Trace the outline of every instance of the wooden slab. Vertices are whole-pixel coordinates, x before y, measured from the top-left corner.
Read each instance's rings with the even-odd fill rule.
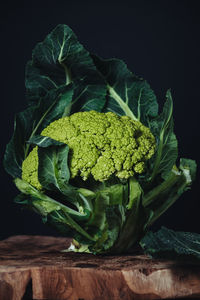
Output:
[[[43,236],[16,236],[0,242],[0,300],[21,300],[28,286],[32,285],[33,299],[38,299],[61,300],[65,299],[74,300],[106,300],[161,299],[185,297],[196,297],[200,298],[200,264],[186,261],[182,262],[159,260],[153,260],[149,257],[141,254],[133,255],[111,256],[95,256],[90,254],[68,253],[60,252],[64,249],[68,248],[71,240],[64,238],[51,237]]]

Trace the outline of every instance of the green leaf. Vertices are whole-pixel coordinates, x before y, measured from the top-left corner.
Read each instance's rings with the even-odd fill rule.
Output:
[[[58,142],[52,139],[41,136],[36,136],[31,140],[39,146],[38,151],[39,164],[38,167],[38,178],[40,183],[44,189],[51,191],[59,191],[58,198],[62,199],[66,203],[70,202],[74,206],[80,211],[81,210],[85,213],[92,211],[91,204],[91,199],[95,198],[95,193],[89,190],[85,189],[80,189],[70,185],[69,182],[70,177],[70,173],[68,165],[68,161],[69,149],[68,145]]]
[[[83,236],[89,240],[95,241],[95,239],[87,232],[75,221],[74,220],[66,210],[55,210],[48,216],[50,217],[54,216],[54,223],[55,221],[55,216],[57,220],[56,221],[60,223],[70,227],[74,230],[79,233]]]
[[[66,185],[67,185],[70,178],[70,174],[68,166],[68,157],[69,149],[68,145],[63,145],[61,146],[50,146],[46,148],[39,147],[38,150],[39,165],[38,168],[38,178],[40,183],[45,189],[50,190],[54,189],[55,187],[59,189],[59,191],[63,189],[59,186]]]
[[[14,132],[12,137],[9,143],[7,144],[4,156],[4,160],[3,162],[5,170],[12,176],[15,178],[16,177],[21,177],[21,169],[22,163],[25,158],[26,148],[26,140],[28,140],[30,135],[31,135],[32,117],[34,113],[34,109],[35,108],[31,107],[20,113],[15,116],[14,127]]]
[[[106,208],[106,218],[108,226],[106,230],[107,238],[103,244],[103,248],[107,251],[112,247],[117,240],[123,227],[126,218],[125,215],[125,207],[121,205],[114,205]]]
[[[15,118],[14,131],[13,135],[11,139],[6,148],[4,159],[4,166],[6,170],[11,176],[16,177],[21,177],[21,168],[23,160],[27,157],[30,149],[30,144],[27,144],[27,141],[31,140],[34,136],[40,134],[43,129],[50,123],[62,116],[65,109],[71,103],[73,91],[70,86],[62,88],[56,91],[50,93],[41,101],[36,105],[29,107],[24,111],[17,114]],[[62,96],[65,95],[65,97]]]
[[[100,192],[103,194],[108,196],[109,198],[109,205],[115,205],[119,204],[122,205],[124,200],[123,198],[124,190],[125,186],[122,184],[114,184],[108,187],[106,187]]]
[[[187,178],[187,180],[189,184],[193,181],[195,180],[196,176],[197,166],[196,161],[195,161],[191,159],[181,158],[180,161],[180,168],[184,173]]]
[[[94,243],[95,239],[92,236],[79,225],[66,211],[60,210],[53,210],[47,217],[46,222],[50,224],[54,227],[58,228],[65,236],[73,236],[78,233],[79,234],[82,236],[82,239],[86,240],[86,244],[89,240],[89,242],[93,241]]]
[[[129,187],[130,191],[129,196],[129,201],[126,207],[127,207],[128,210],[132,209],[133,206],[138,199],[140,199],[141,195],[142,195],[143,191],[140,185],[137,180],[134,177],[129,179]]]
[[[29,183],[18,178],[16,178],[15,183],[18,189],[24,194],[17,197],[16,202],[23,204],[25,204],[30,208],[34,210],[43,217],[47,218],[52,215],[56,216],[57,214],[58,218],[57,222],[64,224],[70,227],[90,240],[94,241],[94,238],[87,233],[74,219],[76,219],[79,221],[85,221],[89,219],[90,215],[89,213],[81,213],[66,206],[60,203],[31,186]]]
[[[158,146],[155,154],[151,161],[152,168],[151,169],[151,181],[153,181],[157,174],[161,175],[163,179],[166,179],[177,159],[178,153],[178,146],[176,137],[173,131],[173,120],[172,115],[173,109],[173,105],[171,93],[168,89],[166,96],[166,101],[161,114],[157,118],[150,121],[149,126],[152,132],[157,139]]]
[[[68,155],[69,149],[67,145],[48,137],[37,135],[31,138],[28,142],[39,147],[38,149],[39,165],[38,167],[39,179],[43,187],[49,190],[53,190],[57,189],[61,192],[59,195],[60,199],[65,201],[69,201],[78,208],[81,206],[88,210],[90,206],[90,200],[96,197],[95,193],[90,190],[82,188],[77,188],[69,184],[68,184],[70,176],[68,165]],[[68,196],[66,197],[62,196]]]
[[[147,218],[148,218],[145,213],[144,208],[143,210],[141,199],[142,201],[142,189],[140,186],[138,181],[131,177],[129,180],[129,202],[127,207],[128,209],[125,214],[125,216],[118,238],[111,249],[108,249],[113,253],[120,253],[124,251],[128,251],[143,233],[144,226]]]
[[[46,95],[47,92],[53,89],[56,89],[62,85],[70,83],[74,77],[82,78],[89,72],[93,72],[95,68],[89,54],[77,40],[77,38],[73,32],[68,26],[60,24],[44,39],[44,41],[37,44],[33,51],[32,60],[27,64],[26,73],[26,86],[29,98],[32,101],[37,99]]]
[[[87,224],[91,230],[95,228],[100,229],[100,231],[97,230],[96,233],[99,237],[96,243],[88,248],[94,253],[99,253],[104,252],[111,248],[116,241],[119,235],[126,218],[125,214],[126,208],[121,204],[127,201],[127,199],[124,199],[125,191],[125,185],[121,184],[115,184],[100,190],[96,194],[97,196],[92,203],[93,203],[93,208],[91,212],[91,218]]]
[[[195,258],[200,259],[200,234],[194,233],[173,231],[173,230],[162,227],[158,232],[154,233],[150,231],[145,236],[140,242],[140,244],[146,253],[154,257],[165,258],[172,258],[170,259],[179,258]]]
[[[74,83],[74,93],[71,110],[71,114],[80,111],[88,111],[93,110],[98,111],[102,111],[106,101],[106,97],[107,89],[106,85],[103,79],[99,74],[100,73],[96,73],[91,76],[92,75],[88,74],[86,75],[88,76],[79,81]]]
[[[91,227],[93,227],[93,226],[101,230],[103,230],[105,226],[106,222],[106,207],[109,206],[109,196],[101,193],[102,192],[98,192],[96,195],[96,197],[93,201],[92,203],[93,207],[91,218],[88,223],[87,225]]]
[[[182,193],[189,189],[195,176],[196,170],[196,164],[193,160],[181,159],[180,164],[179,170],[174,167],[168,176],[162,183],[158,185],[143,196],[143,201],[142,199],[143,206],[147,209],[152,210],[154,213],[148,224],[149,227],[152,223],[156,221],[169,207],[179,198]]]
[[[60,24],[44,39],[44,41],[37,44],[33,51],[32,60],[27,63],[26,70],[26,80],[27,98],[31,104],[37,102],[41,97],[45,97],[50,91],[54,91],[73,82],[74,93],[73,102],[73,112],[84,110],[93,110],[101,111],[105,103],[106,87],[104,80],[97,71],[88,51],[79,43],[76,36],[68,26]],[[71,107],[69,109],[65,115],[69,114]]]
[[[158,106],[155,94],[154,93],[147,82],[131,73],[127,68],[126,64],[122,61],[117,59],[111,59],[103,60],[96,56],[92,56],[94,61],[97,68],[104,78],[107,84],[108,90],[108,96],[106,105],[104,110],[114,112],[120,115],[126,115],[130,117],[135,120],[140,120],[143,124],[147,124],[147,117],[156,117],[158,112]]]

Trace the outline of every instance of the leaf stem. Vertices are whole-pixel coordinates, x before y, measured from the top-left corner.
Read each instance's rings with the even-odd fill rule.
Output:
[[[179,180],[181,175],[178,172],[172,171],[170,175],[167,180],[166,180],[159,185],[157,186],[149,192],[143,197],[143,202],[142,202],[144,207],[147,207],[152,205],[157,198],[157,197],[163,193],[165,193]]]
[[[29,140],[34,136],[37,130],[44,119],[48,113],[52,108],[55,104],[56,102],[55,100],[49,108],[48,106],[48,108],[39,121],[33,130],[29,138],[27,139]],[[24,158],[28,157],[27,156],[30,145],[31,144],[27,144],[25,148],[24,154]]]
[[[138,120],[130,109],[129,107],[116,92],[113,87],[112,87],[109,85],[107,85],[107,87],[111,97],[119,104],[120,108],[124,111],[126,115],[132,118],[133,120],[138,121]]]

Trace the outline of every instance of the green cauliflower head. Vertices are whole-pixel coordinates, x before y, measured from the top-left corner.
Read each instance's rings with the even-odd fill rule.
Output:
[[[145,171],[145,163],[155,153],[155,139],[149,128],[145,127],[141,122],[133,120],[127,116],[119,116],[112,112],[102,113],[94,111],[86,111],[72,114],[73,115],[61,118],[53,122],[42,131],[41,135],[49,137],[53,139],[67,144],[70,150],[69,161],[69,166],[72,178],[79,176],[86,181],[91,175],[97,181],[103,181],[108,180],[113,174],[121,179],[127,179],[137,173],[139,174]],[[22,178],[38,189],[42,188],[38,180],[38,163],[37,146],[30,153],[24,161],[22,165]]]

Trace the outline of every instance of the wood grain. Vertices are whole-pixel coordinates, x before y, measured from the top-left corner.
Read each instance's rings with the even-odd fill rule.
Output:
[[[127,300],[140,299],[144,300],[189,297],[200,297],[200,264],[188,261],[180,261],[154,260],[147,256],[139,253],[133,255],[111,256],[95,256],[91,254],[67,253],[61,251],[69,247],[70,239],[63,238],[40,236],[16,236],[0,242],[0,300],[21,300],[30,281],[32,282],[33,299],[38,299],[62,300],[66,299],[73,300]]]

